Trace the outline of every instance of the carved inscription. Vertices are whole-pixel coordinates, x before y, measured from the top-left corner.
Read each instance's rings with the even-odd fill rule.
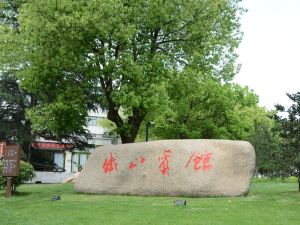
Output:
[[[211,170],[212,166],[211,162],[212,154],[211,152],[206,151],[204,152],[194,152],[186,158],[188,159],[184,165],[183,163],[182,169],[191,167],[196,172],[201,170],[205,172]],[[158,158],[158,167],[161,175],[166,176],[170,176],[170,164],[169,160],[171,159],[172,155],[172,149],[165,149]],[[110,152],[108,157],[104,161],[102,165],[102,169],[105,174],[109,174],[114,171],[118,174],[118,165],[117,158],[113,156],[113,152]],[[142,166],[146,162],[146,158],[142,155],[132,160],[134,161],[127,162],[127,169],[130,171],[136,170],[137,168]],[[122,164],[122,160],[121,161]]]
[[[118,170],[117,166],[118,166],[116,158],[113,157],[112,153],[110,153],[109,157],[105,159],[104,163],[103,164],[102,169],[105,174],[108,173],[110,173],[114,171],[118,172]]]

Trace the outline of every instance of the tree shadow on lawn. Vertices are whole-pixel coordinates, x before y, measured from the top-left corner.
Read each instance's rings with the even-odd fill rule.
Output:
[[[25,191],[27,192],[22,191],[24,192],[17,191],[13,193],[13,196],[21,196],[19,197],[27,196],[38,193],[39,192],[31,192]]]
[[[23,192],[17,191],[12,193],[12,197],[24,197],[32,195],[38,193],[36,192],[29,192],[27,191]],[[5,190],[3,191],[2,189],[0,192],[0,197],[5,197]]]
[[[270,192],[262,191],[249,194],[245,199],[247,201],[287,201],[298,202],[300,199],[300,192],[293,190],[281,190],[283,191]]]

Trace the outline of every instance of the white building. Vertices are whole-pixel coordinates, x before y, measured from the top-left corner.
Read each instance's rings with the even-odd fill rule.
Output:
[[[30,162],[34,167],[36,176],[30,183],[61,183],[65,179],[75,173],[81,170],[89,156],[94,150],[94,148],[87,148],[83,151],[72,147],[72,145],[68,144],[58,143],[55,141],[50,140],[46,140],[42,138],[38,138],[32,145],[32,150],[30,154]],[[95,145],[95,147],[106,145],[110,145],[116,143],[117,139],[108,135],[108,130],[103,127],[103,121],[106,120],[106,113],[99,110],[99,112],[90,112],[87,121],[87,127],[91,134],[93,138],[87,143]]]

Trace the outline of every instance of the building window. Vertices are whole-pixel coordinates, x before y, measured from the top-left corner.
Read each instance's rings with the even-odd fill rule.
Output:
[[[54,153],[54,166],[56,169],[57,170],[61,170],[63,169],[64,171],[65,167],[65,154],[63,153]]]
[[[90,154],[89,152],[73,152],[72,155],[72,165],[71,172],[75,173],[81,171],[82,168],[88,158]]]
[[[97,121],[97,117],[88,117],[88,126],[96,126]]]
[[[33,149],[31,154],[30,161],[36,171],[60,172],[64,172],[65,170],[65,152],[63,151],[46,150],[42,149]]]

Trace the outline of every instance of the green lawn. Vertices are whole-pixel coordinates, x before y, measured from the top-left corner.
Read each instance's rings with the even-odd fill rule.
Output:
[[[19,194],[10,199],[3,198],[4,191],[0,191],[0,224],[7,225],[13,224],[20,225],[26,224],[31,225],[39,225],[48,224],[63,225],[68,224],[72,225],[103,224],[107,225],[112,224],[128,225],[141,224],[161,224],[165,225],[170,224],[176,224],[180,225],[189,224],[193,225],[200,224],[208,224],[265,225],[269,224],[273,225],[280,224],[284,225],[293,224],[300,224],[300,194],[297,190],[297,183],[290,183],[267,182],[265,183],[253,183],[250,194],[246,197],[230,198],[185,198],[187,201],[187,206],[183,207],[174,206],[173,201],[179,198],[169,197],[141,197],[119,196],[106,196],[79,194],[73,193],[73,185],[69,184],[49,185],[44,184],[24,185],[18,188]],[[62,200],[51,202],[51,194],[60,194]]]

